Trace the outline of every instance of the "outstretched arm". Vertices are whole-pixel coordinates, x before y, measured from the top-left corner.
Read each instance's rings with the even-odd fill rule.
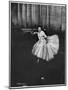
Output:
[[[35,32],[32,34],[37,34],[39,32]]]
[[[31,32],[31,34],[37,34],[39,32]]]

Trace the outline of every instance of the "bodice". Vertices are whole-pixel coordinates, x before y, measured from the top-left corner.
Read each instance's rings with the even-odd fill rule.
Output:
[[[43,40],[46,36],[44,32],[42,31],[40,32],[38,32],[38,39],[41,40],[39,39]]]

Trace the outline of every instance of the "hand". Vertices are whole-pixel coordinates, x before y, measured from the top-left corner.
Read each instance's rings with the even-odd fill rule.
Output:
[[[32,33],[35,34],[36,34],[36,32]]]
[[[37,34],[37,32],[31,32],[31,34]]]
[[[29,32],[32,34],[33,34],[33,32]]]
[[[33,36],[34,32],[33,31],[30,32]]]

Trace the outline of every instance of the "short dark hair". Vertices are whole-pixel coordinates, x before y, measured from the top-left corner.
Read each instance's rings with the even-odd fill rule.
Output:
[[[44,30],[44,29],[41,25],[37,26],[41,28],[41,30],[45,31]]]

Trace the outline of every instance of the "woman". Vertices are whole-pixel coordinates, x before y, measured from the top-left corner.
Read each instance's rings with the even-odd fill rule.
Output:
[[[44,33],[45,32],[41,30],[41,27],[38,27],[38,32],[35,32],[33,33],[38,35],[38,39],[39,39],[34,45],[32,50],[32,54],[38,57],[38,60],[37,61],[38,63],[40,58],[47,61],[52,60],[50,59],[54,58],[54,54],[55,56],[58,52],[59,48],[59,40],[57,35],[48,36]]]

